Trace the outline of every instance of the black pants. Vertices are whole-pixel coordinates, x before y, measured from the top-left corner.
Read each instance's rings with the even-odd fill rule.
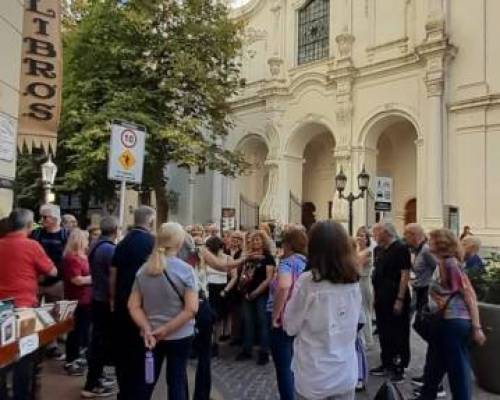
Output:
[[[125,305],[117,307],[113,315],[113,349],[116,373],[119,390],[117,400],[137,400],[148,399],[149,389],[145,382],[145,350],[144,341],[140,334],[139,329],[132,320]]]
[[[415,302],[416,313],[421,312],[428,303],[428,290],[429,290],[428,286],[424,286],[426,287],[415,287],[414,289],[416,304]]]
[[[88,352],[88,367],[87,378],[85,386],[85,390],[91,390],[99,384],[99,379],[102,377],[104,366],[111,364],[111,315],[109,303],[97,301],[93,301],[91,311],[92,329]]]
[[[134,400],[150,400],[155,386],[161,372],[164,359],[166,359],[166,375],[168,398],[170,400],[188,400],[188,385],[186,368],[191,349],[192,341],[192,337],[182,339],[162,341],[158,342],[154,350],[155,372],[155,383],[147,385],[144,397],[135,397]],[[142,364],[144,365],[144,351]],[[142,377],[144,382],[144,373]]]
[[[0,399],[2,400],[10,398],[8,393],[7,386],[8,375],[12,374],[12,385],[13,395],[12,400],[31,400],[37,397],[38,386],[37,377],[41,368],[41,363],[43,351],[39,350],[19,359],[14,365],[0,369]]]
[[[193,400],[210,400],[211,384],[211,339],[213,331],[213,323],[209,321],[200,321],[197,325],[197,333],[193,341],[193,345],[197,355],[197,366],[196,370],[194,395]]]
[[[75,311],[74,318],[74,329],[68,335],[66,343],[66,362],[70,363],[81,357],[80,356],[80,351],[88,346],[89,338],[90,321],[91,315],[90,305],[78,305]]]
[[[388,370],[401,372],[408,367],[410,360],[410,299],[407,295],[401,315],[395,315],[393,311],[394,302],[389,299],[383,299],[380,302],[377,295],[377,301],[375,306],[375,310],[381,350],[381,361],[383,366]]]

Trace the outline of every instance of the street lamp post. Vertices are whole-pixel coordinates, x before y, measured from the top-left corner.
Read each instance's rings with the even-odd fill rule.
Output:
[[[57,168],[56,164],[52,160],[50,153],[47,161],[41,165],[42,178],[42,182],[44,190],[44,200],[45,204],[52,203],[54,200],[54,196],[51,190],[54,184],[55,179],[57,172]]]
[[[370,177],[365,170],[364,164],[362,170],[357,178],[358,184],[360,191],[356,196],[351,192],[346,196],[344,192],[347,182],[347,178],[343,171],[342,167],[335,178],[336,191],[337,189],[340,199],[345,199],[349,204],[349,233],[352,237],[353,233],[353,203],[357,200],[364,197],[364,192],[368,189]]]

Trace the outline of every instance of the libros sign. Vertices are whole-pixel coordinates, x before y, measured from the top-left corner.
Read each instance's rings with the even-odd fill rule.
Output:
[[[18,143],[21,148],[25,144],[30,151],[33,146],[42,147],[48,151],[50,146],[55,152],[60,111],[62,75],[61,60],[62,55],[61,42],[61,9],[60,0],[25,0],[23,32],[23,43],[20,88],[20,104],[18,138]]]

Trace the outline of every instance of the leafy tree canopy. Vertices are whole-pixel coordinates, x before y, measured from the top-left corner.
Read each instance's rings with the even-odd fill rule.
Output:
[[[69,12],[65,21],[63,107],[60,129],[61,139],[58,156],[64,175],[61,180],[67,190],[83,190],[103,199],[113,196],[114,188],[107,179],[107,159],[110,133],[109,124],[114,119],[129,121],[147,127],[147,140],[143,182],[145,186],[155,190],[159,217],[164,220],[167,215],[165,165],[172,161],[184,166],[201,166],[232,176],[242,173],[247,166],[241,153],[226,150],[221,146],[231,124],[228,116],[230,109],[228,101],[242,85],[239,76],[240,65],[236,62],[241,48],[241,24],[229,18],[227,6],[211,0],[190,0],[176,1],[154,0],[90,0],[76,2],[78,9],[73,13]]]

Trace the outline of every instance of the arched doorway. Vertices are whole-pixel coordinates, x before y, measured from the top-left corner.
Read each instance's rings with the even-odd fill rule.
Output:
[[[239,144],[236,149],[242,152],[246,160],[250,165],[246,173],[237,179],[236,187],[239,199],[239,207],[238,212],[239,214],[240,228],[245,229],[253,229],[259,222],[259,208],[265,195],[269,177],[268,169],[265,164],[268,153],[268,147],[263,138],[257,135],[247,135]]]
[[[416,206],[417,208],[417,203],[416,198],[412,198],[406,203],[405,208],[405,216],[404,221],[405,225],[417,222],[417,211]]]
[[[334,188],[335,166],[333,157],[335,145],[335,141],[331,131],[328,127],[321,123],[311,122],[302,126],[293,133],[288,142],[286,152],[290,159],[288,171],[291,198],[299,199],[302,204],[300,220],[289,222],[306,222],[309,226],[313,220],[327,219],[329,215],[329,205],[334,196]]]
[[[418,137],[417,130],[410,120],[401,115],[389,115],[381,118],[371,126],[366,137],[365,145],[368,150],[365,161],[373,183],[375,182],[375,177],[383,177],[390,178],[392,182],[392,197],[391,210],[379,213],[375,210],[374,203],[368,202],[368,213],[367,220],[371,223],[381,218],[393,221],[400,233],[403,229],[405,224],[410,220],[417,221],[418,214],[417,209],[418,202],[417,185],[417,154],[416,141]]]

